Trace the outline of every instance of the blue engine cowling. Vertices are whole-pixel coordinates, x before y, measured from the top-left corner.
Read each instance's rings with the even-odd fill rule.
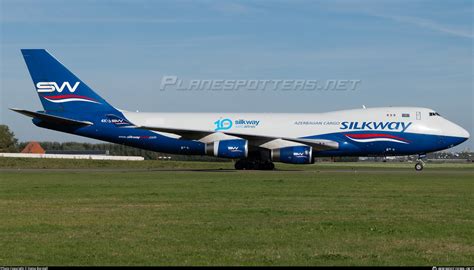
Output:
[[[241,139],[232,139],[226,140],[217,141],[206,144],[206,154],[218,157],[227,158],[243,158],[247,157],[248,153],[248,141]]]
[[[315,162],[312,156],[312,147],[308,146],[293,146],[291,147],[287,147],[276,149],[271,150],[271,157],[272,161],[295,164],[310,164]]]

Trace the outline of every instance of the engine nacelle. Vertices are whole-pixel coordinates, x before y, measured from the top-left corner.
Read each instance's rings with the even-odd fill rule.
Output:
[[[292,147],[287,147],[276,149],[271,150],[271,157],[272,161],[295,164],[310,164],[314,162],[312,155],[312,147],[308,146],[290,146]]]
[[[225,158],[246,158],[248,155],[248,141],[241,139],[231,139],[229,140],[225,140],[217,141],[206,144],[206,154],[208,155]]]

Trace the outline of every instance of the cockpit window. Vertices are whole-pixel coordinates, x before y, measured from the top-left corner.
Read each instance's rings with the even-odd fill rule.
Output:
[[[440,116],[440,114],[436,112],[431,112],[430,111],[429,116]]]

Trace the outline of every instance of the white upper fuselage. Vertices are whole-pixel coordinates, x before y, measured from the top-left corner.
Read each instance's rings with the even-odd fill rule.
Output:
[[[278,137],[297,138],[348,131],[368,130],[373,131],[385,131],[468,138],[470,134],[461,127],[436,114],[434,110],[426,108],[410,107],[382,107],[374,108],[345,110],[322,113],[201,113],[159,113],[123,112],[127,119],[138,126],[161,127],[191,130],[199,130],[221,132],[231,132],[235,134],[241,134]]]

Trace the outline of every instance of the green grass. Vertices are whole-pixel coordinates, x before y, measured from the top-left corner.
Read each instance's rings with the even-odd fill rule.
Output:
[[[0,265],[472,265],[474,261],[474,171],[470,164],[459,171],[456,166],[442,170],[436,166],[421,173],[414,172],[411,166],[385,172],[379,164],[371,165],[375,170],[362,172],[353,169],[360,164],[299,167],[278,165],[277,167],[297,171],[223,171],[219,170],[199,171],[126,171],[128,163],[98,162],[104,168],[121,168],[125,171],[0,171]],[[134,168],[142,169],[191,167],[205,169],[232,168],[232,163],[176,162],[151,162],[141,166],[138,161]],[[36,168],[32,162],[16,160],[17,168]],[[89,163],[80,161],[78,167],[84,168],[95,167]],[[6,168],[5,159],[0,159],[0,167]],[[334,172],[334,168],[347,169],[347,172]]]

